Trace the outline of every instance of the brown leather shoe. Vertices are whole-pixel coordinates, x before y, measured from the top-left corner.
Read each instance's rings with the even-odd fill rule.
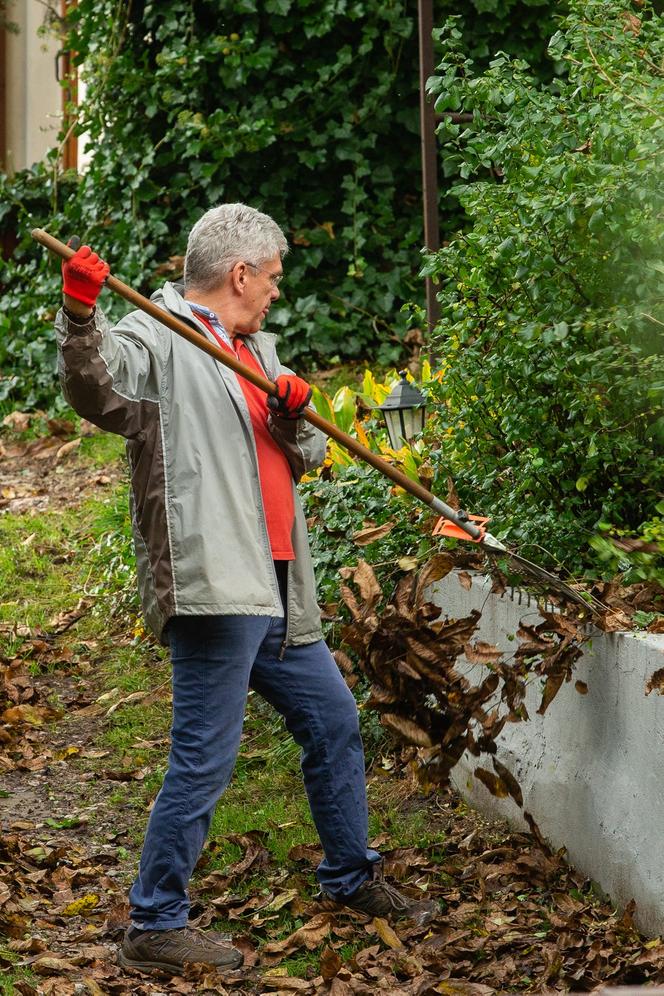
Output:
[[[373,917],[379,917],[395,921],[404,918],[410,918],[421,925],[430,921],[439,911],[438,904],[432,900],[417,900],[406,896],[384,879],[382,861],[373,866],[373,877],[365,882],[351,895],[342,899],[334,899],[338,904]]]
[[[122,967],[145,971],[159,969],[177,974],[181,971],[186,963],[203,963],[230,970],[239,967],[243,960],[243,955],[239,950],[226,943],[222,939],[216,940],[213,932],[206,933],[196,928],[188,927],[164,930],[141,930],[131,926],[126,932],[119,954],[119,962]]]

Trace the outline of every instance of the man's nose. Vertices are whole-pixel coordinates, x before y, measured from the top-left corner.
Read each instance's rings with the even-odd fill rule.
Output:
[[[280,291],[278,285],[272,285],[271,290],[270,296],[272,301],[278,300],[280,296]]]

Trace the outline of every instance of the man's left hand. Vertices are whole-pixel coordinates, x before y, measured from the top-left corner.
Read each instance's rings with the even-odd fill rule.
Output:
[[[296,375],[282,374],[276,380],[277,394],[268,397],[267,404],[272,413],[285,418],[295,419],[301,417],[312,396],[312,389],[306,381]]]

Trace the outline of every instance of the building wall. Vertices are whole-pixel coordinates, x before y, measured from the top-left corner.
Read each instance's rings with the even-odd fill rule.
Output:
[[[42,36],[38,33],[44,18],[44,6],[37,0],[15,0],[8,10],[9,18],[18,25],[19,33],[5,32],[4,80],[5,84],[5,143],[3,168],[10,173],[29,166],[43,158],[49,149],[55,147],[62,117],[62,103],[61,88],[56,79],[55,61],[59,46],[57,40],[51,36]]]

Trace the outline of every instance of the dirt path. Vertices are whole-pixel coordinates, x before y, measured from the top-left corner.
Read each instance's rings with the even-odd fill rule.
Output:
[[[87,463],[74,459],[84,439],[99,432],[84,419],[78,429],[67,419],[41,419],[21,413],[13,413],[5,419],[4,423],[27,429],[39,421],[45,433],[28,440],[13,435],[0,438],[0,511],[16,515],[55,508],[74,507],[97,489],[115,486],[124,473],[123,466],[116,461],[101,469],[92,467]]]

